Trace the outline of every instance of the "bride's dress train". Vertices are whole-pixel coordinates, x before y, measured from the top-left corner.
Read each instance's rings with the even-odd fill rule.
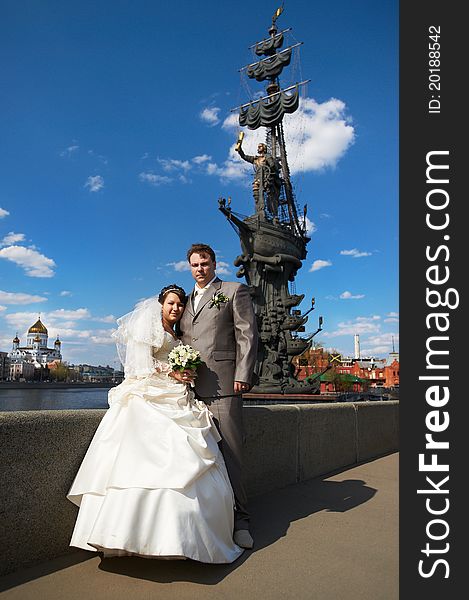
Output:
[[[223,458],[218,446],[219,436],[209,411],[203,403],[194,399],[192,391],[167,376],[167,355],[177,342],[166,332],[161,347],[154,356],[162,370],[149,376],[130,377],[109,392],[109,407],[98,428],[67,496],[74,503],[80,507],[70,545],[89,550],[103,550],[105,555],[135,555],[154,558],[183,557],[209,563],[229,563],[239,557],[243,551],[232,541],[234,499]]]

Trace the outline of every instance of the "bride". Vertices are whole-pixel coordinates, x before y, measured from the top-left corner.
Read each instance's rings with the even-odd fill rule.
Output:
[[[179,342],[174,333],[174,327],[181,317],[185,307],[186,295],[183,289],[174,284],[162,289],[159,295],[140,302],[133,311],[118,320],[118,330],[114,333],[125,372],[124,382],[109,391],[109,407],[94,436],[67,496],[79,509],[70,545],[93,551],[102,551],[105,556],[134,555],[151,558],[188,558],[207,563],[231,563],[244,552],[232,541],[234,500],[224,461],[218,446],[220,438],[207,407],[195,398],[189,385],[194,377],[194,371],[172,372],[168,362],[168,354]]]

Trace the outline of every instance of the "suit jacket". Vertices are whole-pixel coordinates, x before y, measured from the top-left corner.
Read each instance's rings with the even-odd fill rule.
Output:
[[[257,324],[252,302],[248,289],[245,285],[233,282],[223,282],[217,277],[201,298],[196,312],[193,308],[193,292],[190,297],[179,325],[180,333],[184,344],[188,344],[201,352],[201,357],[205,364],[199,367],[195,390],[201,397],[213,397],[219,395],[228,395],[233,393],[233,381],[241,381],[251,384],[257,355],[257,343],[258,339]],[[228,298],[228,302],[219,304],[219,308],[210,305],[213,295],[220,292]]]

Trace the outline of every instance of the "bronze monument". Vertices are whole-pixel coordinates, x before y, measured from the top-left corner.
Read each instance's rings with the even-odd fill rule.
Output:
[[[244,216],[233,212],[230,201],[219,199],[219,208],[236,231],[240,239],[241,253],[234,262],[238,268],[237,277],[244,277],[250,289],[258,321],[260,340],[256,371],[260,382],[251,390],[255,393],[280,393],[284,394],[319,393],[319,378],[312,383],[302,382],[295,379],[292,359],[310,348],[313,338],[322,328],[321,316],[317,331],[305,338],[299,337],[298,332],[304,332],[309,313],[314,309],[314,297],[310,309],[303,314],[296,308],[304,298],[304,294],[297,295],[290,289],[297,273],[307,255],[306,246],[310,240],[307,234],[306,205],[300,218],[291,182],[283,126],[284,114],[296,112],[299,105],[299,88],[305,81],[282,90],[279,81],[280,74],[290,62],[294,46],[278,51],[283,45],[284,31],[279,32],[276,22],[283,9],[278,9],[272,19],[272,24],[268,31],[269,37],[254,45],[255,54],[263,58],[245,68],[248,78],[267,83],[265,96],[239,107],[239,124],[253,130],[266,127],[266,140],[259,143],[257,156],[246,155],[242,149],[243,133],[239,136],[236,149],[242,159],[253,164],[254,176],[252,185],[255,213],[250,216]]]

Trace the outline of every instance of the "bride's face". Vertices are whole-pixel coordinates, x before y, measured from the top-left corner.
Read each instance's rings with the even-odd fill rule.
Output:
[[[181,318],[184,311],[185,305],[181,300],[177,294],[171,292],[166,295],[162,307],[162,316],[165,321],[171,325],[175,324]]]

